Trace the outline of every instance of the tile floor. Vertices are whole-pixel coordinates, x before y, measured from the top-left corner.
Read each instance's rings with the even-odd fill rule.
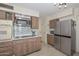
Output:
[[[41,50],[28,55],[29,56],[67,56],[61,52],[57,50],[53,47],[49,45],[44,44],[43,43],[42,48]]]

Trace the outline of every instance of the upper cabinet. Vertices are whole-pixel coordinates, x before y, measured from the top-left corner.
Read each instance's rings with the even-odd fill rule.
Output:
[[[60,19],[56,19],[54,20],[50,20],[49,23],[49,28],[51,29],[56,27],[57,20],[58,22],[59,20]]]
[[[0,10],[0,19],[5,19],[5,11]]]
[[[0,11],[0,19],[7,20],[14,20],[14,13],[1,10]]]
[[[29,16],[20,14],[7,11],[1,10],[0,11],[0,19],[5,20],[12,20],[17,23],[22,24],[22,26],[27,26],[32,28],[33,29],[39,29],[39,18],[34,16]]]
[[[31,17],[32,23],[32,29],[38,29],[39,27],[39,21],[38,17],[31,16],[33,17]]]

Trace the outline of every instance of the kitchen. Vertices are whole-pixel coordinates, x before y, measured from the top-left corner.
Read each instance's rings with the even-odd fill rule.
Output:
[[[1,8],[0,6],[0,23],[1,21],[0,26],[0,55],[13,55],[18,56],[27,55],[31,55],[31,53],[33,53],[41,51],[43,48],[42,44],[46,45],[49,44],[51,45],[51,48],[57,48],[55,49],[62,53],[61,55],[65,54],[66,55],[71,55],[75,54],[77,49],[79,48],[77,47],[76,46],[76,33],[77,35],[75,28],[77,26],[78,26],[74,20],[76,20],[78,15],[78,13],[77,13],[79,9],[75,8],[61,9],[62,10],[58,13],[56,13],[52,16],[50,16],[40,20],[39,13],[40,12],[30,10],[30,9],[23,8],[19,8],[21,7],[17,5],[21,5],[19,4],[0,4]],[[31,4],[30,2],[29,6]],[[47,20],[45,21],[44,19],[45,19]],[[59,8],[58,10],[60,10]],[[11,6],[12,5],[14,6]],[[6,7],[7,6],[9,7]],[[65,39],[67,40],[64,40]],[[48,50],[48,47],[47,48]]]
[[[39,27],[38,21],[38,17],[24,15],[20,13],[17,12],[17,14],[15,11],[9,10],[4,10],[0,9],[0,20],[1,18],[0,23],[1,21],[0,26],[0,55],[26,55],[35,51],[37,51],[41,49],[41,36],[36,34],[38,33],[35,31],[38,30],[38,25]],[[8,6],[11,7],[13,6]],[[3,5],[2,3],[1,5]],[[36,30],[34,30],[35,28]]]

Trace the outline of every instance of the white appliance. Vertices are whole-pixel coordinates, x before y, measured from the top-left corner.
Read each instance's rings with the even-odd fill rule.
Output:
[[[12,21],[10,20],[0,20],[0,41],[5,40],[10,40],[12,37]]]

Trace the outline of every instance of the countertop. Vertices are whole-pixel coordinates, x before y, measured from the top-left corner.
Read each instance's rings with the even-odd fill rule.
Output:
[[[27,36],[25,37],[13,38],[13,40],[25,39],[31,38],[40,37],[42,36],[40,35],[36,36]]]
[[[4,42],[17,40],[24,39],[33,38],[37,37],[41,37],[41,35],[37,35],[35,36],[31,36],[21,37],[17,38],[7,39],[0,40],[0,42]]]

